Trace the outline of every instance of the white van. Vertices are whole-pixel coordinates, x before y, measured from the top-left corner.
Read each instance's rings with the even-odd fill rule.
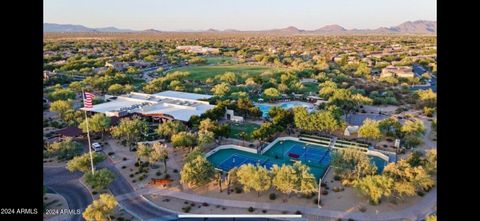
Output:
[[[91,148],[92,146],[92,150],[96,151],[94,152],[99,152],[103,150],[103,148],[101,144],[97,143],[92,143]]]

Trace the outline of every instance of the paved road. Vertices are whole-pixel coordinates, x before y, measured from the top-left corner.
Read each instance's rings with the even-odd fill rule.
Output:
[[[416,85],[412,87],[413,90],[417,90],[422,89],[420,90],[432,89],[435,93],[437,89],[437,80],[436,76],[429,72],[431,77],[431,81],[429,84],[423,85]],[[421,78],[421,75],[426,72],[428,72],[426,69],[419,65],[415,64],[413,66],[413,71],[417,77]]]
[[[159,220],[168,220],[177,216],[171,212],[158,207],[154,206],[150,203],[144,198],[138,195],[134,195],[123,199],[118,199],[119,203],[129,212],[139,216],[143,220],[148,220],[152,219]],[[115,166],[107,160],[98,165],[99,168],[107,168],[114,173],[115,173],[116,179],[110,184],[109,189],[112,193],[112,194],[116,196],[130,193],[134,193],[135,191],[125,178],[121,174]]]
[[[258,209],[285,211],[294,212],[298,210],[305,214],[313,215],[319,217],[317,220],[341,218],[344,220],[350,218],[356,220],[374,221],[375,220],[381,221],[420,220],[424,218],[425,216],[434,212],[436,208],[437,195],[436,193],[437,189],[435,187],[414,205],[402,210],[387,212],[377,214],[369,213],[339,211],[321,208],[308,207],[297,205],[281,204],[277,204],[265,202],[260,202],[244,201],[223,199],[207,197],[189,193],[173,191],[166,189],[160,189],[156,188],[139,190],[135,193],[131,193],[126,195],[118,196],[120,198],[130,197],[133,195],[146,194],[144,195],[155,194],[172,197],[195,202],[206,202],[212,205],[222,205],[228,207],[246,208],[251,207]]]
[[[83,212],[93,200],[89,192],[78,180],[83,174],[79,172],[71,173],[63,167],[44,167],[44,183],[47,187],[49,189],[62,195],[67,201],[70,209],[79,209]],[[131,213],[143,220],[148,220],[152,219],[157,220],[171,220],[172,218],[176,218],[176,214],[158,207],[154,206],[144,198],[138,195],[135,195],[118,200],[120,205],[130,213]],[[106,167],[116,174],[116,178],[109,187],[109,190],[116,196],[135,192],[134,190],[116,168],[109,162],[105,161],[97,166],[98,169]],[[72,216],[67,220],[78,221],[84,220],[80,214]]]
[[[61,194],[66,200],[70,209],[74,210],[79,209],[83,212],[85,209],[93,200],[89,192],[83,185],[79,183],[78,179],[83,175],[79,172],[71,173],[64,168],[66,167],[44,167],[44,183],[48,189],[52,190],[57,193]],[[75,221],[79,221],[84,220],[81,214],[70,216],[70,220]]]

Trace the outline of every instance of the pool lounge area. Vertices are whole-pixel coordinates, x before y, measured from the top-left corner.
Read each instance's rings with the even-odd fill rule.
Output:
[[[330,165],[332,149],[325,146],[297,140],[299,138],[287,137],[282,138],[278,138],[267,146],[261,153],[257,153],[255,149],[248,148],[234,145],[226,145],[220,146],[207,153],[207,159],[218,169],[224,171],[228,171],[234,167],[238,167],[244,164],[258,164],[269,169],[275,164],[280,165],[284,164],[291,165],[296,161],[300,161],[309,167],[312,174],[318,179],[323,177]],[[369,156],[371,160],[377,167],[379,172],[383,171],[383,167],[386,165],[387,161],[377,156]]]
[[[271,108],[275,106],[278,106],[284,109],[289,109],[300,106],[300,107],[304,107],[310,112],[314,110],[314,105],[310,103],[298,101],[289,101],[287,102],[283,102],[274,104],[264,103],[254,103],[255,106],[259,107],[259,108],[262,113],[262,117],[266,118],[267,116],[268,118],[268,113]]]

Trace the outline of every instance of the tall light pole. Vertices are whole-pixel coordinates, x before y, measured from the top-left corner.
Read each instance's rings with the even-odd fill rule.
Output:
[[[305,165],[307,163],[306,158],[306,146],[303,146],[304,152],[304,157]]]
[[[318,204],[317,202],[318,208],[321,208],[320,202],[321,188],[321,178],[319,178],[319,182],[318,197],[318,202],[317,200]]]

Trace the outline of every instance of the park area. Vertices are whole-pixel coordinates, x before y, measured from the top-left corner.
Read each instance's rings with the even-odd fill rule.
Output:
[[[250,123],[232,123],[234,124],[230,124],[230,130],[229,137],[231,138],[240,139],[244,139],[244,138],[240,136],[242,131],[243,132],[251,138],[249,139],[252,139],[251,134],[252,136],[253,131],[259,128],[260,126],[256,124]]]
[[[202,58],[206,59],[206,63],[209,65],[228,64],[233,64],[235,62],[233,58],[232,57],[220,56],[203,56]]]
[[[215,78],[215,76],[222,74],[226,72],[233,72],[237,74],[243,74],[245,73],[251,76],[255,76],[260,74],[266,71],[270,71],[274,72],[279,69],[265,66],[258,66],[248,65],[236,64],[234,65],[211,65],[191,66],[174,69],[171,71],[185,71],[190,73],[190,75],[184,79],[191,80],[205,80],[208,78]]]

